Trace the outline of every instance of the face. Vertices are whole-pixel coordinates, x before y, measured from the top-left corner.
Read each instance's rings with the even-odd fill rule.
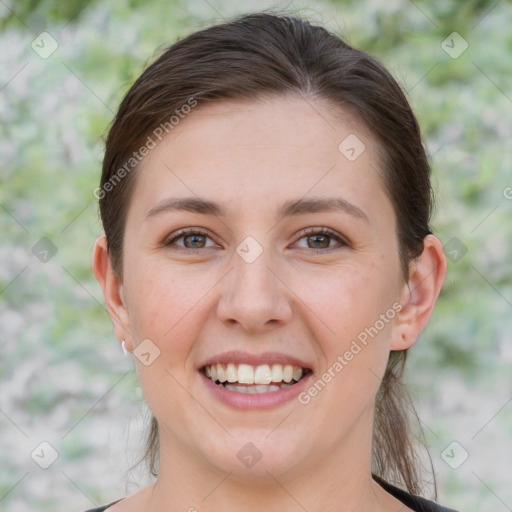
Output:
[[[263,478],[266,473],[290,475],[340,461],[340,457],[358,457],[362,445],[370,451],[374,401],[397,330],[397,314],[404,287],[399,262],[395,212],[381,182],[377,143],[363,126],[319,100],[307,100],[292,96],[257,102],[224,102],[195,108],[145,159],[139,169],[126,221],[121,295],[126,312],[123,336],[134,353],[147,355],[135,359],[142,392],[159,423],[161,446],[201,467],[215,468],[241,478]],[[275,388],[290,371],[287,365],[303,368],[303,378],[291,386]],[[221,363],[218,377],[242,382],[228,382],[228,388],[215,383],[202,373],[214,371],[208,363]],[[252,370],[259,382],[275,384],[250,386]],[[261,457],[261,463],[251,465],[252,456]],[[191,199],[177,208],[176,199]],[[202,207],[200,201],[216,204]]]

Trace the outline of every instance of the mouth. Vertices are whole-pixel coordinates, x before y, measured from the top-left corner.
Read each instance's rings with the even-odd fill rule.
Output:
[[[217,385],[223,387],[228,390],[239,393],[256,394],[275,392],[285,388],[293,386],[306,377],[311,371],[310,369],[288,364],[264,364],[256,366],[245,364],[226,363],[228,364],[215,363],[217,364],[205,365],[200,369],[201,373]]]

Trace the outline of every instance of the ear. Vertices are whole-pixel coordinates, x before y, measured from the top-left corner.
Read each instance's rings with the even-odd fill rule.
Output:
[[[114,328],[115,334],[120,344],[125,339],[127,351],[132,351],[133,347],[129,317],[123,291],[123,285],[121,280],[113,270],[108,253],[108,246],[106,236],[103,234],[96,239],[94,246],[92,258],[92,269],[95,276],[103,291],[107,309]]]
[[[446,275],[447,261],[441,241],[433,235],[427,235],[424,240],[424,248],[422,254],[411,262],[409,269],[409,279],[403,286],[400,297],[402,308],[395,317],[391,345],[391,350],[402,350],[410,348],[414,343],[429,319],[439,294]]]

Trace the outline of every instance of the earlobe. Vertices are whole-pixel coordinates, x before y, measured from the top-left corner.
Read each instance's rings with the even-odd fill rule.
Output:
[[[390,350],[402,350],[410,348],[414,343],[430,317],[445,278],[447,266],[446,258],[441,241],[433,235],[427,235],[424,240],[424,248],[422,254],[410,263],[410,273],[408,282],[403,285],[401,300],[402,308],[395,318],[395,322],[393,326],[393,335]]]
[[[92,269],[95,276],[102,289],[105,300],[106,306],[114,328],[115,334],[119,342],[125,340],[127,349],[132,351],[132,342],[130,332],[130,325],[128,313],[124,297],[123,284],[121,280],[113,270],[108,253],[107,239],[103,233],[96,240],[94,246],[92,258]]]

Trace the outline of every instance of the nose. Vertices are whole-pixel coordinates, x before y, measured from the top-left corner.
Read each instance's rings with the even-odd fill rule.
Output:
[[[236,253],[234,257],[233,268],[224,279],[217,311],[218,318],[230,327],[238,326],[248,332],[257,333],[266,331],[288,323],[292,317],[292,305],[291,298],[293,294],[287,286],[276,265],[271,262],[264,251],[255,261],[248,263]]]

